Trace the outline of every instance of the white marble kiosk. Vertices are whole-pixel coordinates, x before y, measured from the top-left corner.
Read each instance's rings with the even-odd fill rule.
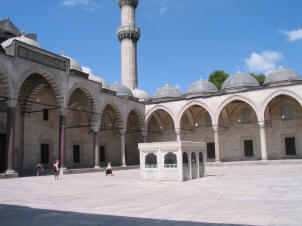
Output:
[[[165,142],[143,143],[139,143],[138,146],[140,153],[140,164],[141,176],[142,180],[161,181],[183,181],[202,177],[206,175],[206,143],[204,142],[176,141],[174,142]]]

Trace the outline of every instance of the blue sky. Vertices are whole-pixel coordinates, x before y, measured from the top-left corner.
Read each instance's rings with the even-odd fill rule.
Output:
[[[223,70],[232,75],[239,69],[244,72],[266,73],[281,65],[295,70],[302,76],[302,0],[141,0],[137,10],[137,24],[142,30],[141,38],[138,44],[138,66],[139,88],[146,90],[149,94],[153,95],[156,89],[164,85],[167,78],[170,85],[177,86],[184,92],[192,82],[198,80],[201,74],[204,80],[215,70]],[[83,66],[91,68],[94,74],[103,78],[110,84],[116,80],[120,82],[120,44],[116,36],[116,30],[120,25],[120,10],[115,0],[11,0],[1,2],[0,14],[2,18],[9,17],[20,30],[24,24],[26,33],[37,33],[39,43],[47,50],[60,54],[63,46],[66,55],[74,58]]]

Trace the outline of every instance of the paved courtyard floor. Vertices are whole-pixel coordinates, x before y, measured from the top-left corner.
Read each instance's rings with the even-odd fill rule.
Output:
[[[184,182],[144,182],[140,181],[138,169],[119,171],[114,172],[115,176],[105,176],[103,172],[71,175],[62,175],[57,182],[52,176],[29,177],[0,180],[0,225],[132,225],[186,225],[190,226],[207,225],[302,225],[302,164],[292,164],[290,165],[268,165],[208,167],[208,176],[201,179]]]

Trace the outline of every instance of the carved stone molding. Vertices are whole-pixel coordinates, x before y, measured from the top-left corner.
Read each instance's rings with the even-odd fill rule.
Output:
[[[129,38],[135,41],[138,41],[140,37],[141,31],[138,27],[134,26],[122,26],[118,28],[117,33],[117,37],[118,37],[120,41],[124,39]]]
[[[135,6],[134,7],[136,8],[138,6],[139,0],[118,0],[119,7],[121,8],[125,5]]]

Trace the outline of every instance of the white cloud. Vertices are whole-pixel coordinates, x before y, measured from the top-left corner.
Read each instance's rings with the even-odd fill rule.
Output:
[[[92,68],[87,67],[83,66],[82,67],[83,72],[89,74],[89,75],[93,75],[93,73]]]
[[[165,14],[167,10],[167,6],[163,6],[160,10],[160,15],[164,15]]]
[[[268,50],[259,54],[254,52],[250,55],[250,58],[246,59],[245,60],[247,69],[248,67],[249,72],[257,72],[268,73],[268,72],[273,70],[276,69],[276,62],[282,59],[283,58],[282,53]]]
[[[300,39],[302,39],[302,29],[298,29],[296,30],[289,31],[287,30],[280,30],[280,32],[286,35],[287,35],[287,40],[292,42],[296,41]]]
[[[97,4],[94,0],[62,0],[61,4],[64,6],[69,7],[81,7],[85,10],[92,12],[94,10],[98,8],[101,8],[101,6]]]

